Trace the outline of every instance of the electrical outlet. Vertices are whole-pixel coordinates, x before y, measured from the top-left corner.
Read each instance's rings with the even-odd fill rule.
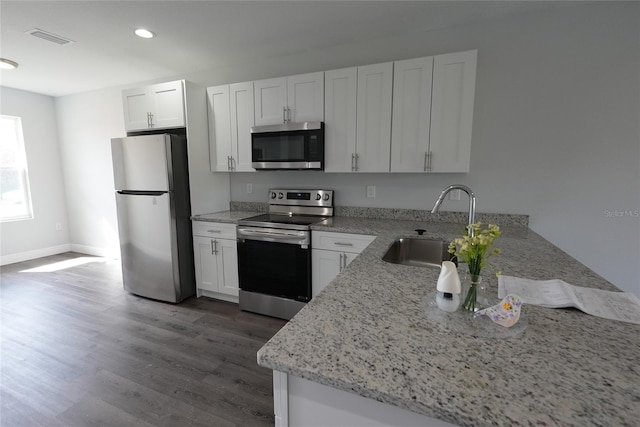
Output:
[[[367,198],[375,198],[376,196],[376,187],[374,186],[367,186],[366,190],[366,194]]]
[[[55,230],[57,231],[61,231],[62,229],[62,223],[59,223],[59,222],[55,224]]]
[[[249,183],[247,184],[246,185],[246,192],[250,194],[251,194],[253,189],[252,190],[252,185],[253,184]]]
[[[461,190],[459,189],[453,189],[449,194],[449,200],[461,200]]]

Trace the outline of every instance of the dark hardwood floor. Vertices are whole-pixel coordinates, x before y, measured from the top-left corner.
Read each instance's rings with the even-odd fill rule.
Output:
[[[284,321],[240,311],[237,305],[207,298],[191,298],[177,305],[148,300],[123,291],[119,261],[67,253],[2,267],[0,294],[1,305],[0,380],[0,425],[8,427],[33,426],[262,426],[274,424],[271,371],[257,366],[256,351],[284,325]]]

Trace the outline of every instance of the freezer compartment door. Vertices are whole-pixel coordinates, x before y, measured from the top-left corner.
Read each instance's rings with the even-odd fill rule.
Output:
[[[111,140],[114,171],[115,190],[150,191],[172,191],[171,178],[173,174],[171,160],[171,137],[167,135],[147,135],[113,139]]]
[[[166,193],[159,195],[137,195],[116,193],[116,197],[124,289],[129,292],[142,296],[169,302],[179,302],[182,298],[181,293],[175,220],[171,213],[171,193]]]

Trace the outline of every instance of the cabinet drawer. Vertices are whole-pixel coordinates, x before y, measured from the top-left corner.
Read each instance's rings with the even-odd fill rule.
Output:
[[[312,231],[312,248],[354,253],[361,253],[375,238],[375,236],[341,233]]]
[[[236,239],[236,225],[234,224],[221,223],[202,221],[193,221],[192,223],[193,235],[197,236],[214,237],[224,239]]]

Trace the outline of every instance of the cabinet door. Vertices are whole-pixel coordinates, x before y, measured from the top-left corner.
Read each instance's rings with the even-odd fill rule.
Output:
[[[162,128],[185,127],[184,98],[183,81],[174,81],[155,85],[149,87],[149,91],[150,111],[153,116],[152,119],[153,128]]]
[[[352,172],[352,156],[356,151],[356,112],[357,90],[357,67],[335,70],[325,72],[325,172]]]
[[[231,125],[232,157],[232,171],[256,171],[251,166],[251,135],[250,130],[254,123],[254,86],[252,82],[230,84]]]
[[[286,77],[254,81],[255,107],[255,125],[258,126],[284,123],[286,118],[287,92]]]
[[[239,292],[238,267],[237,248],[237,242],[234,240],[221,239],[216,241],[218,269],[218,278],[219,292],[229,295],[238,296]]]
[[[394,73],[391,149],[391,172],[426,172],[428,168],[430,122],[431,110],[431,101],[433,57],[427,57],[394,62]]]
[[[317,72],[287,77],[287,106],[289,110],[288,120],[292,122],[324,121],[324,72]]]
[[[148,95],[145,87],[125,90],[122,91],[123,101],[123,106],[126,131],[132,131],[144,129],[148,129],[149,125],[148,119],[149,107]]]
[[[390,164],[391,113],[392,103],[392,87],[393,63],[389,62],[380,64],[358,67],[357,114],[357,142],[356,146],[357,152],[357,172],[389,172]]]
[[[199,289],[202,289],[214,292],[218,292],[218,269],[217,260],[214,251],[214,239],[198,236],[193,236],[194,246],[194,258],[196,282],[196,287],[198,290],[198,297],[200,294]]]
[[[477,51],[470,51],[434,56],[431,130],[430,134],[431,172],[469,172],[474,97],[475,90]]]
[[[218,86],[207,88],[208,112],[210,153],[210,161],[211,171],[229,171],[231,167],[231,128],[230,105],[230,98],[229,85]]]
[[[341,252],[322,250],[312,249],[312,298],[316,296],[339,274],[341,266],[340,265],[343,254]]]

